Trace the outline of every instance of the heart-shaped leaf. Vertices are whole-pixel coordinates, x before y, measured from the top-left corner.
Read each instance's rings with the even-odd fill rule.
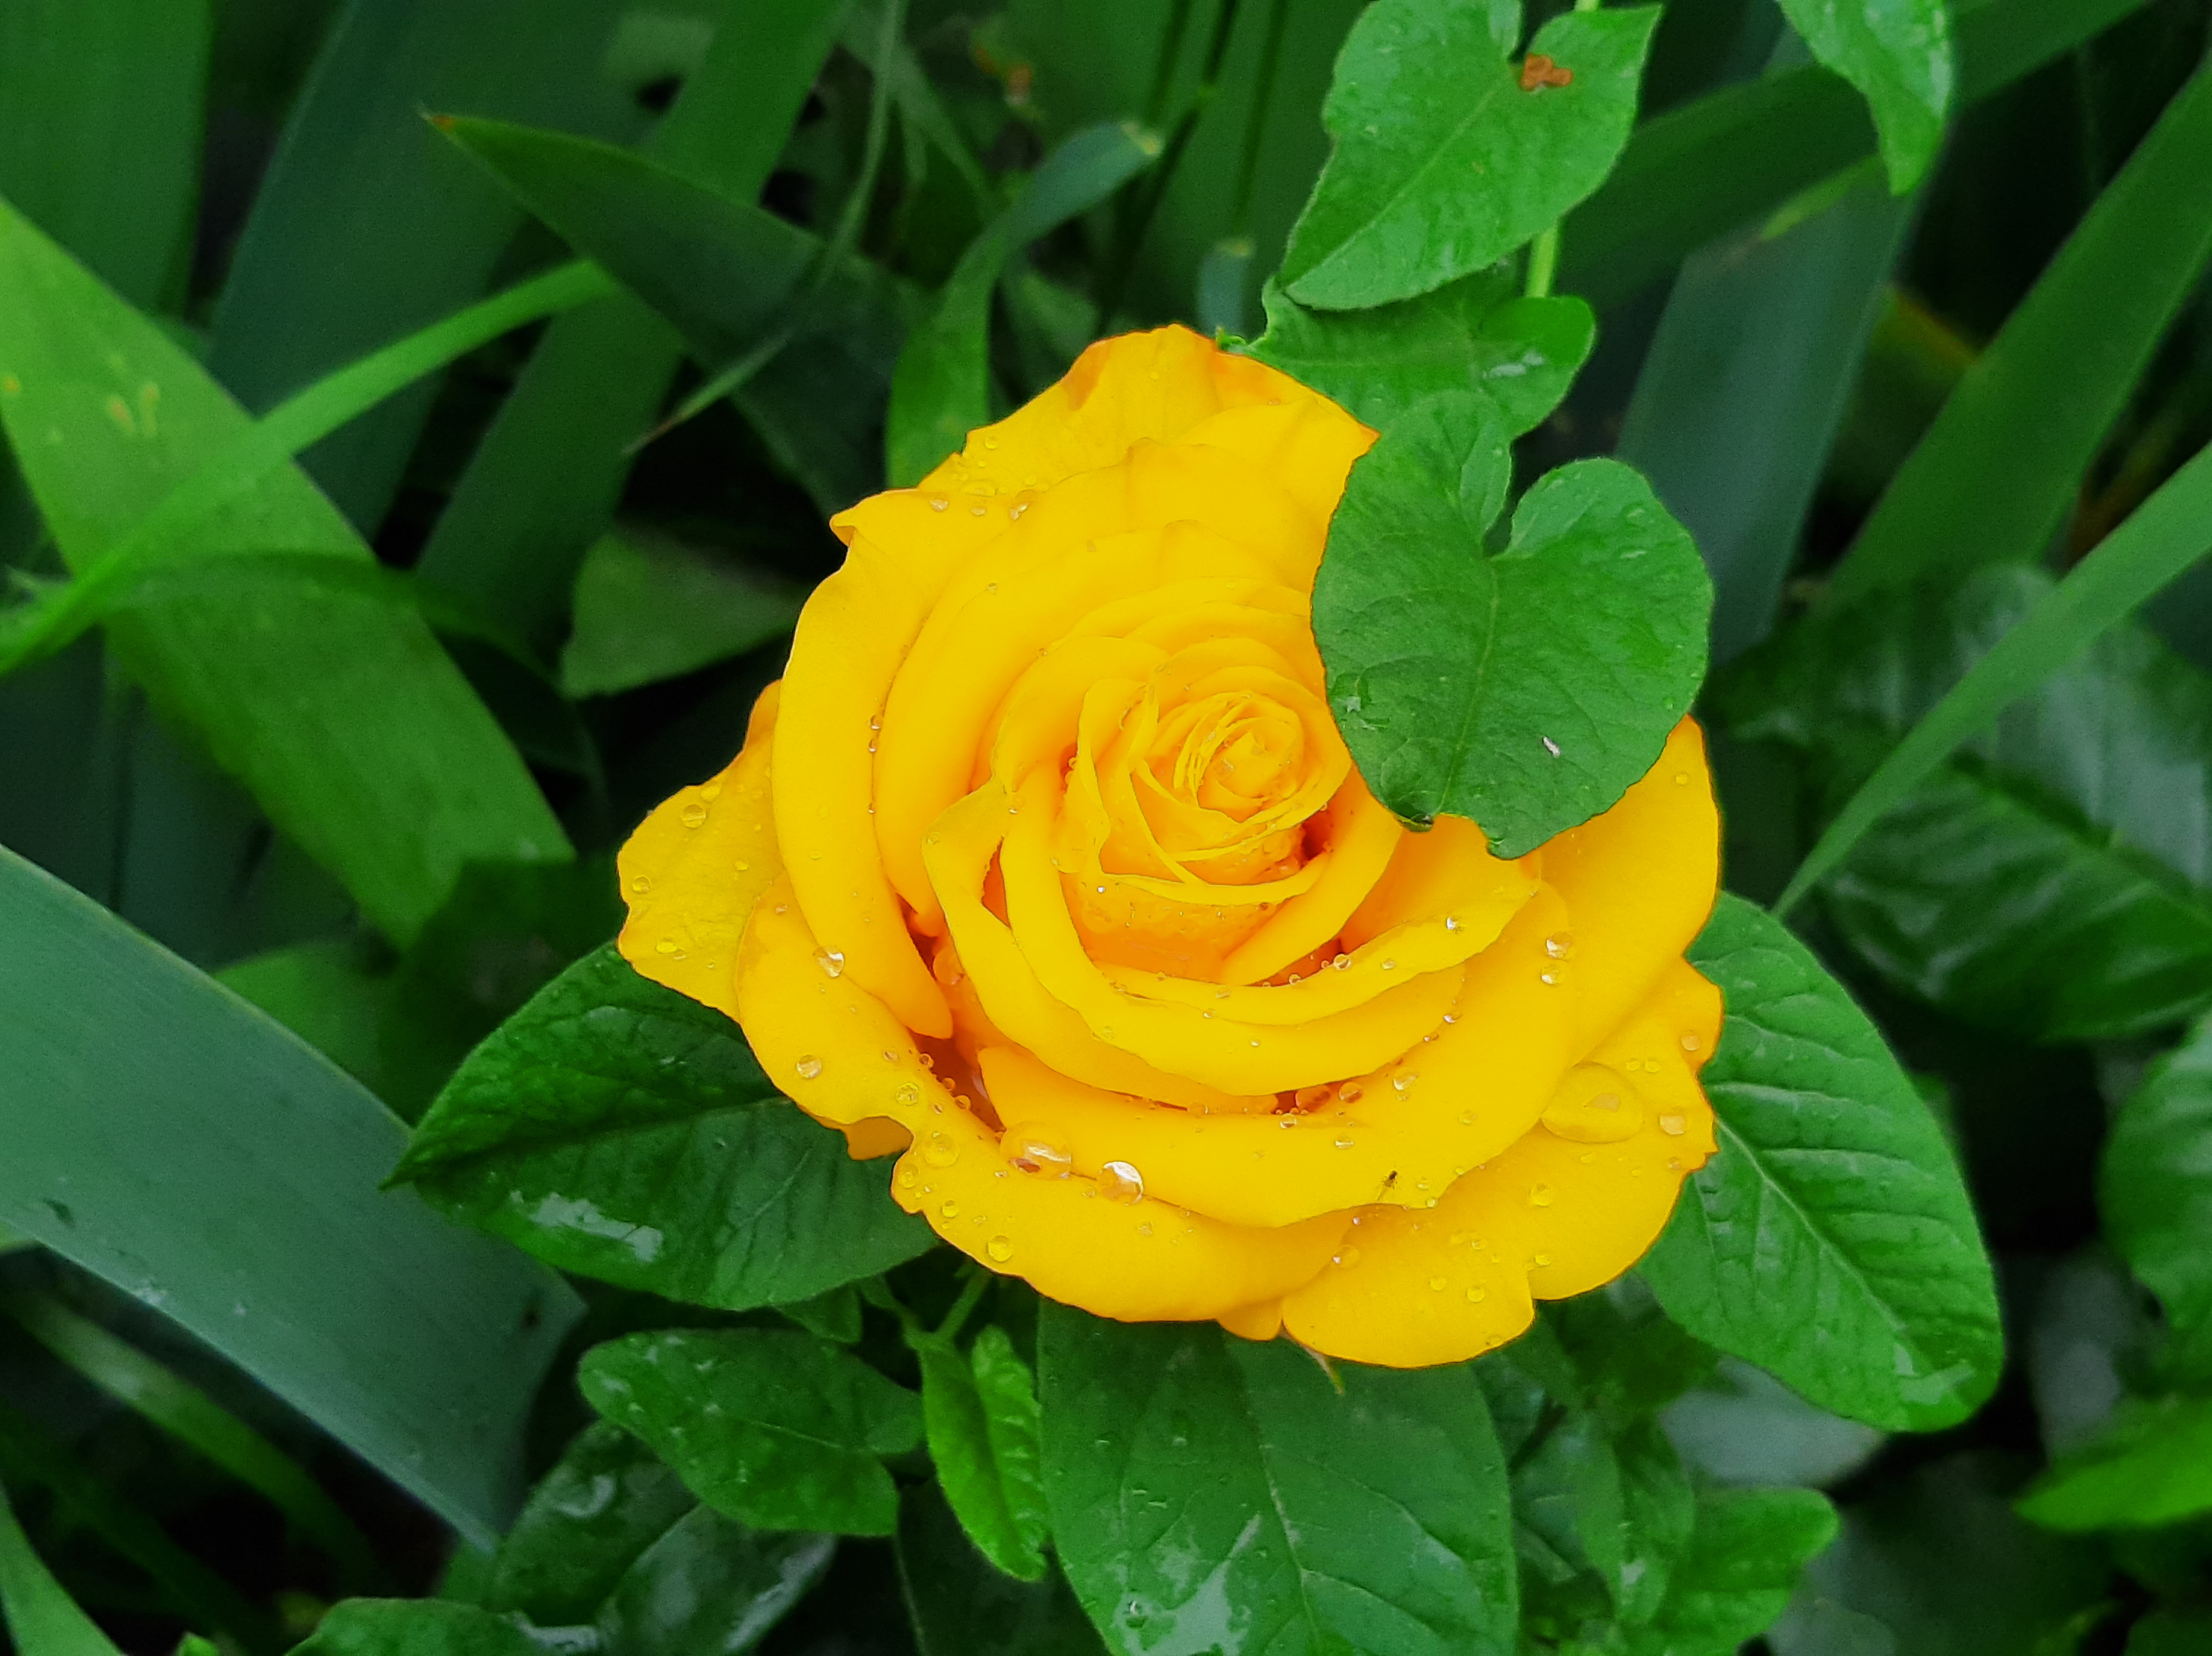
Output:
[[[1457,0],[1376,0],[1357,21],[1340,57],[1322,118],[1336,147],[1291,237],[1281,277],[1291,298],[1328,309],[1366,308],[1417,295],[1495,262],[1554,222],[1601,185],[1626,142],[1635,115],[1641,68],[1659,14],[1656,6],[1572,13],[1552,19],[1535,36],[1525,64],[1508,60],[1520,27],[1517,6],[1470,6]]]
[[[1506,548],[1489,556],[1481,544],[1510,479],[1506,425],[1488,398],[1466,391],[1433,397],[1406,414],[1353,470],[1316,583],[1313,611],[1333,707],[1352,755],[1375,795],[1403,819],[1421,824],[1445,813],[1480,823],[1498,855],[1515,857],[1610,807],[1650,767],[1703,679],[1712,588],[1694,545],[1633,470],[1607,460],[1577,462],[1542,478],[1521,502]]]

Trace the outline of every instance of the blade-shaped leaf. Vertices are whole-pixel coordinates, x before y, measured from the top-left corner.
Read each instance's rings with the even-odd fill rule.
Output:
[[[258,1012],[45,874],[0,851],[0,1071],[8,1154],[0,1160],[0,1220],[162,1310],[471,1536],[488,1537],[512,1510],[521,1426],[545,1364],[580,1307],[565,1286],[509,1251],[455,1230],[404,1194],[378,1194],[375,1184],[402,1148],[404,1129],[359,1086]]]
[[[887,1536],[896,1528],[897,1495],[880,1458],[916,1447],[924,1436],[921,1400],[841,1348],[795,1330],[673,1330],[634,1336],[592,1349],[579,1368],[579,1386],[599,1414],[647,1442],[702,1501],[725,1515],[761,1528]]]
[[[1315,588],[1314,615],[1334,711],[1363,775],[1378,798],[1404,819],[1423,823],[1444,812],[1480,823],[1498,855],[1515,856],[1607,808],[1649,770],[1703,679],[1711,584],[1693,545],[1632,470],[1611,460],[1579,461],[1546,476],[1519,502],[1507,548],[1486,556],[1481,539],[1502,502],[1507,475],[1504,425],[1480,393],[1436,397],[1401,419],[1354,468]]]
[[[2169,326],[2212,255],[2212,195],[2200,186],[2212,164],[2212,73],[2201,70],[2179,94],[1963,380],[1875,508],[1832,581],[1837,601],[1934,574],[1954,573],[1984,563],[2027,562],[2041,556],[2074,506],[2083,478]]]
[[[1158,156],[1162,142],[1130,122],[1114,122],[1089,126],[1063,140],[1044,160],[1019,197],[969,246],[927,315],[908,335],[892,383],[889,415],[887,473],[894,487],[912,486],[992,417],[988,337],[992,299],[1006,259],[1018,249],[1097,205]]]
[[[1726,88],[1656,117],[1638,128],[1602,188],[1569,216],[1563,238],[1559,285],[1605,308],[1625,300],[1702,246],[1772,210],[1795,194],[1875,154],[1878,143],[1863,99],[1843,80],[1818,65],[1809,64]],[[1971,107],[2092,39],[2148,3],[2136,0],[1964,0],[1954,8],[1960,105]]]
[[[389,0],[345,7],[325,40],[240,232],[213,323],[209,368],[248,409],[259,412],[342,363],[460,307],[485,289],[520,221],[513,204],[461,162],[421,122],[422,108],[463,107],[475,113],[618,136],[638,119],[600,64],[619,8],[613,0]],[[375,531],[429,410],[433,388],[426,386],[380,410],[309,454],[307,468],[364,533]]]
[[[567,840],[514,749],[419,620],[344,596],[292,587],[270,592],[259,602],[180,599],[158,615],[118,621],[112,642],[158,700],[196,729],[223,767],[240,776],[279,827],[339,877],[376,922],[403,942],[437,906],[466,861],[564,859]],[[155,325],[131,309],[16,214],[0,204],[0,416],[66,561],[82,575],[174,487],[241,439],[250,423],[228,395]],[[258,544],[368,563],[369,551],[296,468],[273,470],[222,508],[178,530],[176,555]]]
[[[734,1024],[721,1014],[641,977],[609,946],[578,962],[476,1050],[430,1109],[393,1177],[415,1182],[434,1206],[514,1241],[561,1267],[690,1302],[738,1309],[804,1299],[902,1262],[933,1245],[928,1227],[890,1201],[889,1164],[852,1161],[840,1135],[811,1121],[769,1087]]]
[[[755,648],[791,630],[806,594],[798,584],[647,530],[627,528],[605,534],[586,555],[576,576],[573,630],[561,654],[562,688],[572,697],[606,695],[687,673]]]
[[[1038,1469],[1039,1426],[1034,1379],[1002,1328],[991,1324],[980,1332],[968,1357],[933,1337],[912,1341],[921,1367],[927,1442],[946,1498],[975,1547],[1000,1570],[1024,1581],[1037,1581],[1048,1568],[1042,1549],[1049,1525]]]
[[[1402,1372],[1340,1366],[1340,1392],[1308,1355],[1286,1342],[1247,1343],[1206,1325],[1115,1324],[1047,1303],[1039,1326],[1046,1482],[1059,1554],[1079,1598],[1112,1649],[1133,1656],[1162,1649],[1351,1649],[1474,1655],[1513,1650],[1517,1615],[1505,1469],[1474,1374],[1465,1366]]]
[[[1661,500],[1692,533],[1714,578],[1713,658],[1724,662],[1765,636],[1912,215],[1909,204],[1884,198],[1869,180],[1825,211],[1777,236],[1762,228],[1698,251],[1680,274],[1640,373],[1614,454],[1645,474]]]
[[[0,1610],[20,1656],[120,1656],[115,1646],[68,1595],[32,1549],[8,1501],[5,1490],[0,1490]]]
[[[2177,1348],[2178,1367],[2199,1376],[2212,1377],[2212,1261],[2204,1243],[2212,1232],[2212,1029],[2201,1023],[2179,1047],[2157,1062],[2120,1110],[2107,1142],[2099,1188],[2106,1235],[2139,1278],[2160,1297]]]
[[[196,205],[211,21],[208,0],[25,0],[0,10],[0,192],[134,304],[154,306],[170,281]]]
[[[309,1639],[296,1647],[291,1656],[543,1656],[544,1647],[526,1626],[471,1605],[437,1599],[352,1599],[334,1605]]]
[[[1948,5],[1942,0],[1782,0],[1783,9],[1818,60],[1848,80],[1868,99],[1876,121],[1884,164],[1893,191],[1902,193],[1919,181],[1938,150],[1953,89],[1954,65]]]
[[[1269,327],[1249,352],[1334,399],[1365,423],[1383,430],[1428,396],[1453,390],[1482,390],[1496,404],[1510,433],[1516,435],[1536,427],[1559,404],[1595,344],[1595,320],[1584,302],[1571,297],[1523,298],[1503,271],[1478,271],[1420,297],[1369,311],[1342,313],[1308,310],[1271,283],[1263,295]]]
[[[2171,1397],[2155,1402],[2124,1406],[2103,1437],[2054,1467],[2018,1504],[2021,1514],[2045,1526],[2069,1531],[2170,1524],[2212,1509],[2212,1398]]]
[[[1699,1338],[1766,1368],[1815,1404],[1872,1425],[1924,1431],[1958,1422],[1990,1394],[2002,1362],[2002,1345],[1991,1271],[1959,1172],[1932,1114],[1867,1018],[1787,929],[1756,906],[1725,893],[1689,958],[1723,991],[1728,1011],[1721,1042],[1701,1077],[1715,1111],[1721,1153],[1687,1181],[1672,1221],[1641,1269],[1670,1315]]]
[[[1627,139],[1657,8],[1576,12],[1553,18],[1534,36],[1527,69],[1507,61],[1518,14],[1437,0],[1378,0],[1356,22],[1341,53],[1322,116],[1335,147],[1286,250],[1279,279],[1292,300],[1324,309],[1367,308],[1422,294],[1494,263],[1548,227],[1601,185]]]
[[[1872,770],[1791,885],[1800,892],[1844,829],[1883,805],[1822,888],[1826,908],[1857,953],[1900,986],[1976,1021],[2045,1038],[2127,1035],[2175,1022],[2212,998],[2212,849],[2202,810],[2177,810],[2180,800],[2212,801],[2206,732],[2212,731],[2212,683],[2141,629],[2053,628],[2070,608],[2069,588],[2101,574],[2085,563],[2060,588],[2033,570],[1986,569],[1950,594],[1921,593],[1904,613],[1885,595],[1802,625],[1746,667],[1718,701],[1738,734],[1778,740],[1808,753],[1832,799]],[[1924,733],[1939,735],[1935,766],[1918,764],[1930,747]]]

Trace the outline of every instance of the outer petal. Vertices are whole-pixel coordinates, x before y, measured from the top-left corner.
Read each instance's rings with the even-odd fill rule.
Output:
[[[629,914],[617,941],[620,953],[642,975],[733,1017],[737,1015],[734,980],[739,941],[757,898],[782,876],[769,795],[769,766],[781,685],[770,685],[755,703],[744,749],[724,771],[705,783],[684,788],[654,809],[617,854],[617,869]]]
[[[1544,877],[1567,900],[1574,941],[1571,970],[1579,1003],[1582,1044],[1586,1051],[1638,1005],[1704,927],[1717,890],[1719,827],[1701,731],[1686,717],[1674,730],[1656,764],[1611,809],[1582,826],[1559,835],[1540,849]]]
[[[1532,1298],[1565,1298],[1610,1282],[1635,1263],[1664,1227],[1684,1178],[1712,1152],[1711,1116],[1687,1062],[1686,1037],[1709,1052],[1718,1018],[1717,993],[1677,960],[1650,997],[1593,1056],[1608,1078],[1634,1090],[1638,1126],[1609,1143],[1565,1137],[1540,1124],[1454,1185],[1433,1211],[1367,1209],[1359,1217],[1334,1268],[1284,1300],[1285,1324],[1295,1337],[1329,1355],[1395,1367],[1463,1361],[1517,1335],[1530,1321]],[[1568,1075],[1557,1097],[1572,1106],[1588,1090],[1587,1065]]]

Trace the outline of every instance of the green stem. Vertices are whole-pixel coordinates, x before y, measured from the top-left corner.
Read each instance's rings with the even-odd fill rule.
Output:
[[[1538,234],[1530,246],[1524,289],[1526,295],[1535,299],[1551,295],[1559,259],[1560,226],[1556,222]],[[1575,0],[1575,12],[1593,12],[1600,8],[1601,0]]]

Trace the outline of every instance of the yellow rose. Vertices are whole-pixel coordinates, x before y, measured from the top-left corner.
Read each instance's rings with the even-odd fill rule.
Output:
[[[624,955],[643,973],[738,1019],[771,1080],[865,1156],[902,1151],[893,1192],[959,1250],[1059,1300],[1121,1320],[1214,1318],[1249,1338],[1288,1332],[1326,1354],[1401,1367],[1467,1359],[1521,1332],[1537,1299],[1579,1294],[1619,1275],[1648,1247],[1714,1138],[1697,1074],[1719,1031],[1718,994],[1681,959],[1716,893],[1717,824],[1699,732],[1685,720],[1650,773],[1608,812],[1512,862],[1465,820],[1409,833],[1369,795],[1331,720],[1308,608],[1332,510],[1374,434],[1334,404],[1274,370],[1171,327],[1094,344],[1064,379],[910,489],[878,494],[832,521],[849,555],[805,606],[784,679],[763,696],[735,763],[655,811],[623,850]]]

